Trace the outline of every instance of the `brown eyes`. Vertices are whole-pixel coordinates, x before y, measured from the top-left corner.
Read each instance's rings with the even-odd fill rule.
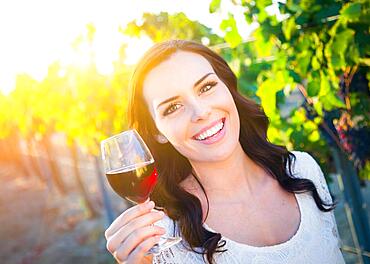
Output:
[[[207,81],[207,82],[203,84],[201,88],[199,90],[199,95],[212,89],[217,83],[216,81]]]
[[[212,89],[217,83],[216,81],[209,81],[205,83],[204,83],[200,89],[199,90],[198,95],[200,95]],[[178,103],[171,103],[165,110],[163,113],[164,116],[166,116],[174,112],[182,106]]]
[[[171,103],[166,109],[164,112],[164,114],[165,116],[170,114],[174,112],[179,108],[180,108],[180,105],[176,103]]]

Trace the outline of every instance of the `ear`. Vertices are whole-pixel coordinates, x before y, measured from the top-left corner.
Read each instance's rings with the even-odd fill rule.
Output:
[[[168,141],[166,137],[161,134],[157,135],[155,135],[155,137],[158,143],[163,144],[168,143]]]

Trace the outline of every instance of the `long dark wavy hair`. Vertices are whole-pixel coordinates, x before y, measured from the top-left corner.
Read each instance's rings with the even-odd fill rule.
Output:
[[[295,193],[311,192],[317,206],[321,211],[326,212],[333,210],[337,203],[327,204],[320,198],[313,182],[307,179],[292,178],[291,164],[296,158],[294,154],[288,151],[286,147],[273,144],[267,140],[267,132],[269,121],[261,106],[252,100],[241,95],[237,90],[237,78],[223,58],[204,45],[192,41],[182,40],[170,40],[156,44],[148,50],[137,64],[129,84],[131,92],[128,113],[129,126],[136,129],[148,145],[154,157],[160,176],[151,197],[157,206],[165,208],[166,212],[171,219],[175,220],[190,249],[206,257],[209,263],[213,263],[213,254],[217,252],[224,252],[225,241],[221,239],[221,234],[212,232],[203,227],[203,214],[200,200],[179,185],[186,177],[194,177],[207,198],[208,207],[207,214],[209,209],[208,198],[200,179],[196,176],[188,159],[180,154],[170,143],[161,144],[156,141],[155,135],[159,134],[143,96],[143,84],[146,74],[152,69],[178,51],[184,51],[196,53],[208,60],[217,75],[229,89],[235,102],[240,117],[240,131],[239,140],[246,155],[270,174],[287,192]],[[289,171],[285,170],[288,164]]]

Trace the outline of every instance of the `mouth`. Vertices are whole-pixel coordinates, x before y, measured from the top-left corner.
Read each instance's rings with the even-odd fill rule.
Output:
[[[210,143],[214,143],[214,140],[218,141],[218,137],[224,129],[225,123],[226,118],[224,117],[216,121],[207,127],[203,129],[192,137],[192,139],[199,141]]]

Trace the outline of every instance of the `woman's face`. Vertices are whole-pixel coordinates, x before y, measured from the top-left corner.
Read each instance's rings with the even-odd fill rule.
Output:
[[[146,75],[143,85],[143,94],[157,128],[180,153],[191,161],[205,162],[220,161],[226,159],[236,148],[239,143],[239,134],[240,124],[237,110],[231,94],[225,84],[218,78],[209,62],[203,56],[190,52],[178,51],[167,60],[159,64]]]

